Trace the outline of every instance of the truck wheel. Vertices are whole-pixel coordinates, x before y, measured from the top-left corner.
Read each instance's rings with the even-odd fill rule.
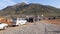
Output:
[[[3,30],[7,29],[6,25],[3,29],[5,29]]]

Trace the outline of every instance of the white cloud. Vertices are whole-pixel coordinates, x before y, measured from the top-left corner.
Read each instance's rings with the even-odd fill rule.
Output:
[[[0,9],[2,9],[8,6],[16,4],[17,3],[11,0],[3,0],[1,1],[0,2]],[[26,0],[20,0],[20,2],[23,2],[28,3],[28,1]],[[18,1],[19,0],[17,0],[17,1]]]
[[[10,0],[3,0],[1,1],[0,2],[0,10],[8,6],[16,4],[16,3]]]
[[[20,0],[20,2],[23,2],[28,3],[28,1],[26,0]]]
[[[11,4],[16,4],[16,3],[10,0],[3,0]]]

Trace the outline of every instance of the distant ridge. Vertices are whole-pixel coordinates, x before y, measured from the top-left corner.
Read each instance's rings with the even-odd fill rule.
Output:
[[[21,3],[19,3],[15,5],[11,6],[9,6],[5,8],[0,11],[0,15],[18,15],[22,14],[31,15],[39,15],[44,14],[46,16],[60,16],[60,9],[50,6],[38,4],[36,3],[37,4],[33,3],[27,4],[23,2]]]

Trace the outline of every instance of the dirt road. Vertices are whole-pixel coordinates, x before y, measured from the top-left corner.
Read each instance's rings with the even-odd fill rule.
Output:
[[[50,34],[52,33],[47,33],[45,28],[45,26],[46,28],[45,24],[40,22],[36,22],[36,24],[32,23],[34,24],[23,25],[23,26],[14,27],[10,27],[5,30],[1,30],[0,33],[1,34]],[[51,27],[51,26],[47,26],[47,27]],[[50,30],[49,28],[47,29]],[[55,29],[57,29],[56,27]],[[54,32],[53,34],[55,34]],[[59,32],[58,34],[60,34]],[[53,28],[51,28],[51,29],[52,29]],[[59,29],[58,28],[58,30],[59,30]]]
[[[35,24],[26,25],[22,26],[14,27],[9,27],[9,28],[5,30],[1,30],[0,33],[1,34],[44,34],[44,30],[43,27],[44,29],[43,25],[39,24],[41,23],[37,23]]]

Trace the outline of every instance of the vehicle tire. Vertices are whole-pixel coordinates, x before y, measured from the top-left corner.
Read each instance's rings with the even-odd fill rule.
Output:
[[[3,30],[7,29],[7,26],[6,26],[2,28],[5,29]]]

